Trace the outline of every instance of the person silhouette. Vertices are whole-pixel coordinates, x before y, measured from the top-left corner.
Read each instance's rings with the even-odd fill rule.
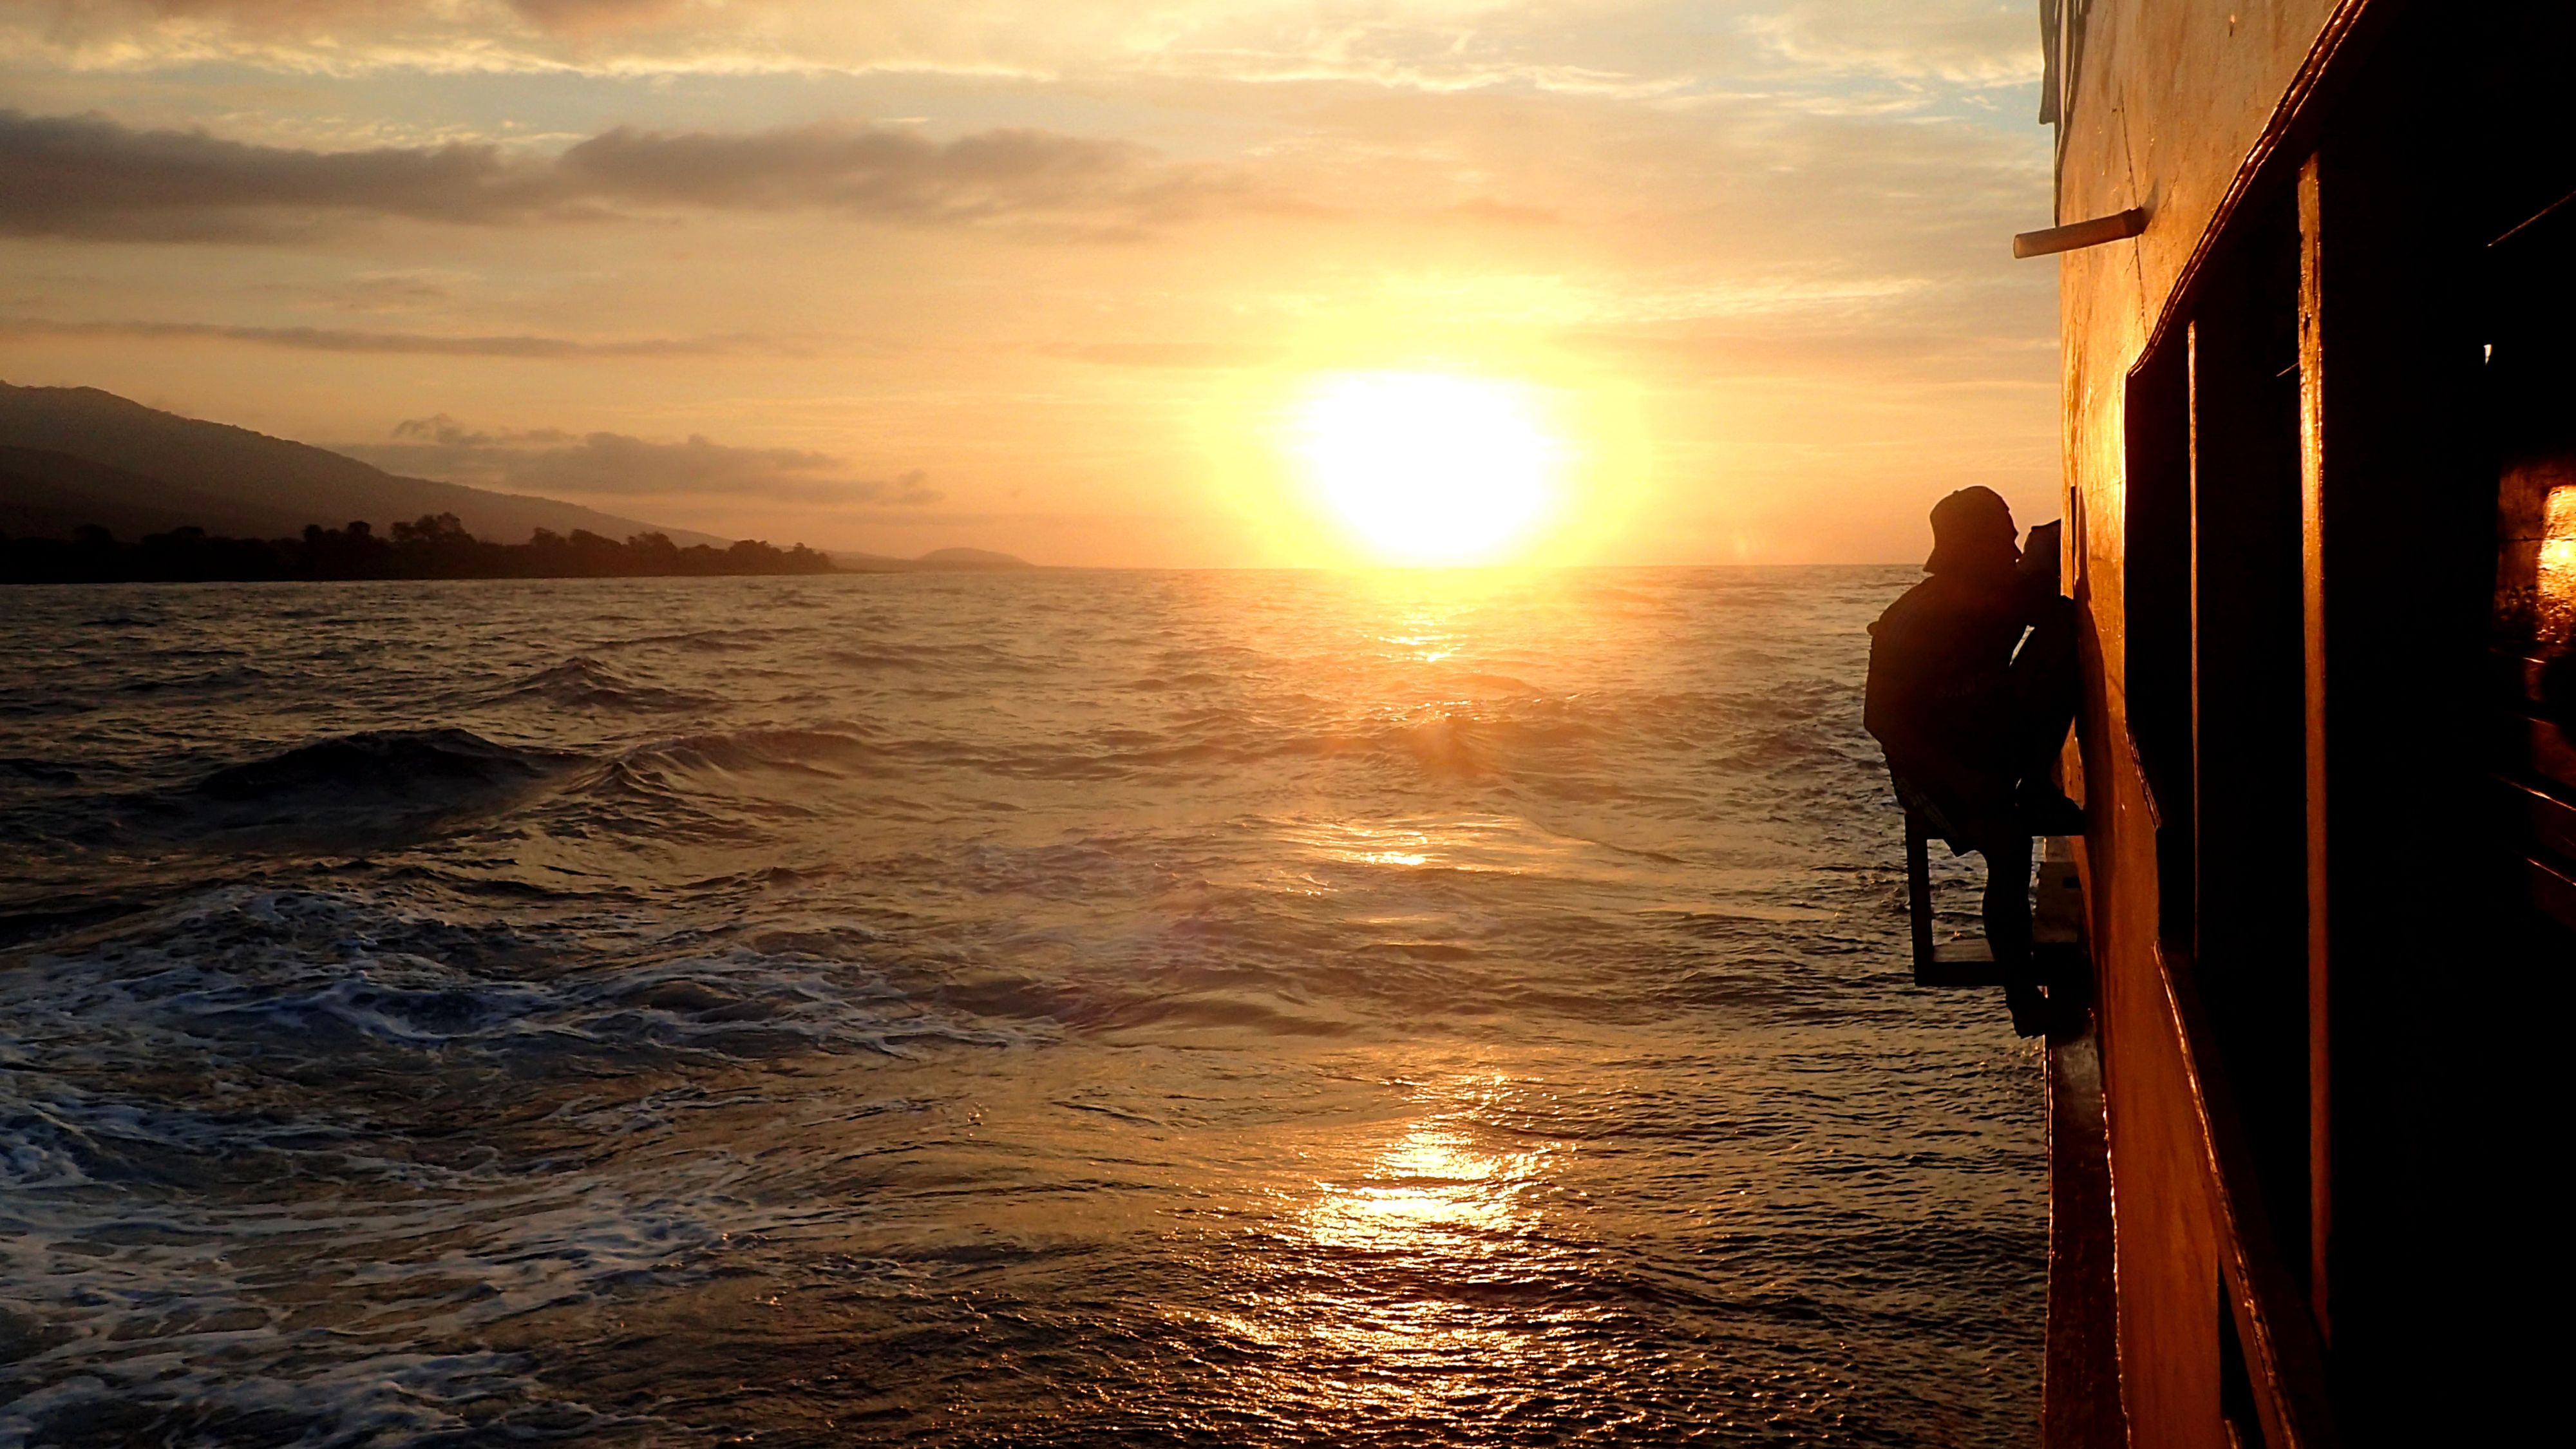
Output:
[[[2079,686],[2074,604],[2058,593],[2055,523],[2033,528],[2026,553],[2006,500],[1987,487],[1973,486],[1945,496],[1930,512],[1934,543],[1923,580],[1889,606],[1873,625],[1863,724],[1882,746],[1896,793],[1958,854],[1978,853],[1986,864],[1983,918],[1994,959],[2009,980],[2029,975],[2031,838],[2083,831],[2083,812],[2055,785],[2054,764],[2074,718]],[[2017,1031],[2030,1036],[2044,1029],[2044,1006],[2034,986],[2007,989]]]

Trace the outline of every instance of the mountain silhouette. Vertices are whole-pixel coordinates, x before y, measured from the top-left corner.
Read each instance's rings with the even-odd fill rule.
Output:
[[[859,572],[966,572],[1029,569],[1037,566],[1012,554],[975,548],[952,547],[933,550],[912,559],[844,550],[829,551],[833,562],[843,570]]]
[[[475,536],[502,542],[522,542],[540,528],[568,535],[578,528],[616,540],[647,532],[664,534],[680,545],[725,545],[731,540],[610,514],[561,501],[397,475],[341,454],[240,428],[160,411],[95,388],[20,387],[0,382],[0,530],[22,535],[62,535],[83,522],[136,533],[189,525],[257,537],[284,536],[316,521],[329,525],[361,519],[381,524],[451,513]]]
[[[67,538],[82,525],[98,525],[127,540],[191,527],[218,537],[271,540],[298,536],[309,523],[331,528],[358,519],[383,528],[414,520],[449,516],[463,532],[493,543],[520,544],[541,530],[566,537],[582,531],[611,541],[657,533],[679,547],[727,547],[733,540],[606,513],[563,501],[396,474],[326,449],[151,408],[96,388],[18,387],[0,381],[0,534],[26,539]],[[829,556],[842,569],[867,572],[976,571],[1032,567],[1012,555],[974,548],[943,548],[912,559],[838,550]]]
[[[282,537],[298,532],[305,521],[286,512],[176,484],[57,451],[0,446],[0,533],[18,537],[66,537],[80,525],[98,524],[125,538],[197,525],[211,533],[256,537]]]

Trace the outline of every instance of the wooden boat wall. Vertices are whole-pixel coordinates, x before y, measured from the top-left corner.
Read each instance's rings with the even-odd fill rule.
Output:
[[[2559,1084],[2549,1068],[2576,932],[2576,324],[2576,4],[2407,0],[2043,0],[2046,120],[2057,127],[2056,227],[2023,244],[2061,268],[2067,580],[2086,621],[2086,700],[2064,772],[2089,821],[2078,848],[2092,965],[2090,1027],[2051,1044],[2051,1325],[2043,1442],[2058,1447],[2482,1443],[2554,1417],[2541,1389],[2563,1263],[2551,1195]]]

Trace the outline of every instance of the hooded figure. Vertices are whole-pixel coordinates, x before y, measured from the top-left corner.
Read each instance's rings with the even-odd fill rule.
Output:
[[[1930,513],[1935,542],[1925,579],[1892,604],[1873,626],[1864,724],[1881,743],[1898,793],[1959,853],[1977,852],[1986,859],[1985,925],[1997,964],[2010,972],[2027,963],[2030,937],[2030,842],[2034,835],[2080,832],[2082,813],[2054,784],[2054,763],[2073,719],[2078,687],[2073,604],[2057,593],[2055,524],[2032,530],[2033,551],[2025,557],[2008,504],[1990,488],[1970,487],[1943,498]],[[2015,997],[2016,1028],[2024,1027],[2024,1000]]]

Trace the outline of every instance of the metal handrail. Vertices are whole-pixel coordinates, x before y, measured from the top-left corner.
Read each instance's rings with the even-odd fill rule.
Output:
[[[2160,943],[2156,950],[2158,970],[2181,1053],[2202,1149],[2213,1183],[2222,1273],[2267,1449],[2331,1449],[2337,1442],[2326,1384],[2323,1346],[2294,1280],[2283,1263],[2257,1188],[2251,1153],[2197,987],[2189,952]]]

